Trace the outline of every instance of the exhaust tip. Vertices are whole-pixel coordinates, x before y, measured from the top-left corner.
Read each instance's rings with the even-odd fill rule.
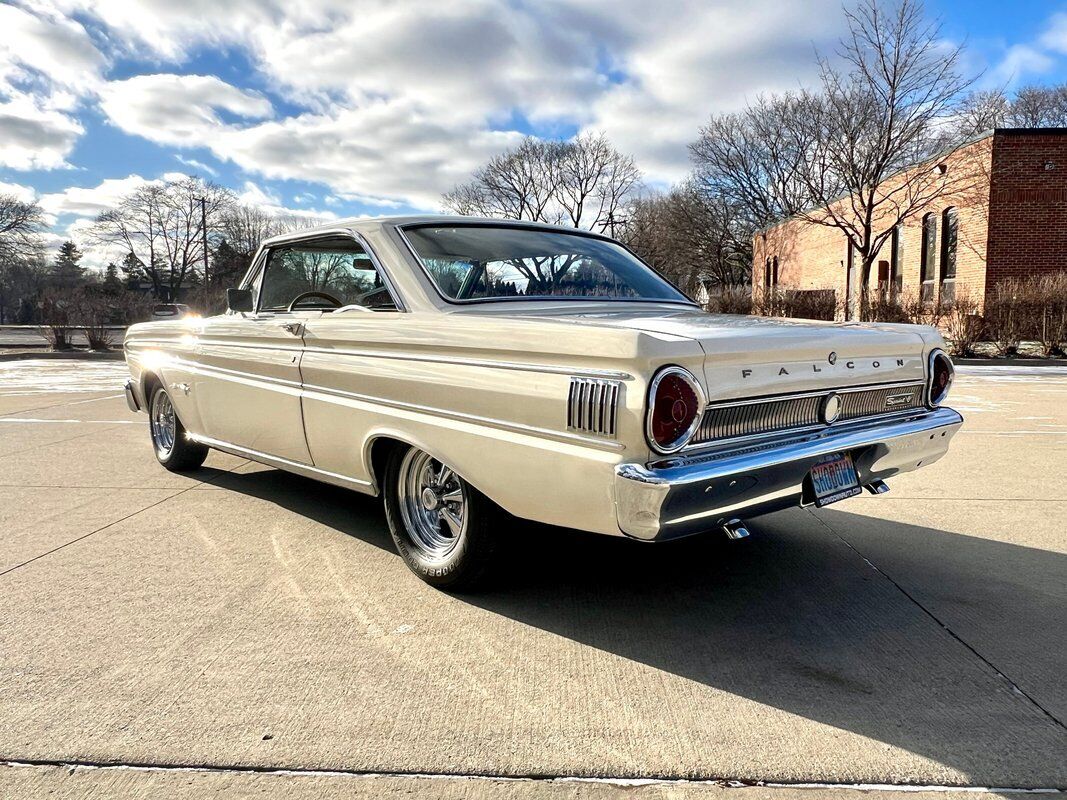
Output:
[[[886,493],[891,489],[883,480],[875,480],[865,485],[866,490],[872,494],[877,495]]]
[[[732,519],[723,524],[723,529],[727,537],[732,540],[736,540],[748,537],[750,533],[741,519]]]

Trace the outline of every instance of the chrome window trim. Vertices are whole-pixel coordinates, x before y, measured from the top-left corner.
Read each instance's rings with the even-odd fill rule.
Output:
[[[954,383],[955,375],[955,366],[946,351],[940,348],[936,348],[931,351],[927,361],[926,398],[926,405],[932,409],[939,408],[947,398]],[[949,372],[949,381],[942,396],[935,402],[932,394],[933,390],[934,362],[938,358],[944,358],[948,366]]]
[[[707,408],[706,396],[700,383],[690,371],[677,365],[670,365],[659,370],[650,382],[646,397],[645,432],[647,442],[653,451],[661,455],[668,455],[678,452],[686,447],[699,428]],[[652,434],[652,421],[653,403],[656,391],[663,378],[671,374],[676,374],[682,376],[695,392],[698,402],[698,410],[690,427],[669,448],[665,448],[657,443]]]
[[[450,305],[473,305],[500,302],[546,302],[561,301],[662,303],[702,307],[665,276],[642,259],[627,246],[608,236],[577,228],[573,229],[511,220],[490,221],[474,220],[467,222],[455,220],[438,224],[430,222],[409,223],[393,226],[414,261],[439,298]],[[566,296],[533,296],[458,299],[448,297],[440,289],[406,235],[405,230],[425,227],[446,226],[451,227],[492,227],[530,230],[569,235],[576,235],[608,242],[621,247],[643,266],[681,295],[682,299],[617,298]]]
[[[261,243],[246,274],[239,284],[239,288],[249,288],[251,284],[264,270],[266,263],[266,253],[276,247],[333,238],[348,238],[361,246],[368,255],[372,263],[381,276],[398,312],[407,312],[408,309],[390,274],[365,236],[351,228],[340,227],[329,229],[318,229],[313,232],[295,232],[270,238]],[[277,312],[263,311],[260,307],[260,297],[257,293],[255,314]]]

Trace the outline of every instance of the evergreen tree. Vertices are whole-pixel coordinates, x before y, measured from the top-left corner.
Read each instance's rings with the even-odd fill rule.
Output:
[[[63,287],[72,287],[80,284],[84,280],[83,269],[79,263],[82,257],[81,253],[74,242],[67,240],[61,245],[51,268],[51,277],[54,284]]]
[[[129,252],[123,259],[120,269],[123,274],[126,287],[131,289],[136,287],[144,278],[144,271],[140,261],[133,252]]]
[[[106,267],[104,279],[102,283],[104,291],[110,294],[116,294],[122,289],[122,282],[118,275],[118,266],[113,262],[109,262]]]

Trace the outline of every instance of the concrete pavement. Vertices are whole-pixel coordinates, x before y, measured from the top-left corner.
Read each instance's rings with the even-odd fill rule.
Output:
[[[128,788],[124,795],[214,796],[277,790],[301,797],[421,793],[430,796],[601,797],[619,786],[544,780],[579,777],[1048,788],[1067,786],[1067,626],[1067,377],[1059,371],[960,375],[952,400],[968,419],[949,456],[929,469],[893,480],[890,495],[851,500],[820,512],[788,511],[752,522],[753,537],[741,542],[701,539],[651,546],[519,524],[510,570],[491,592],[445,596],[411,577],[392,550],[377,501],[219,454],[189,477],[165,473],[152,458],[144,417],[130,415],[119,392],[122,364],[9,362],[0,370],[0,758],[38,765],[0,767],[0,787],[22,787],[14,796]],[[644,787],[635,797],[672,797],[757,790],[677,783]],[[157,766],[157,771],[56,770],[67,763]],[[471,781],[468,776],[537,778],[526,782]],[[461,776],[430,785],[412,773]],[[304,770],[298,778],[246,770]]]

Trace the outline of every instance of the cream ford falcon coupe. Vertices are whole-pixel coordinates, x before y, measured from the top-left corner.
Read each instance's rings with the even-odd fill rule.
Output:
[[[383,495],[389,528],[399,552],[414,572],[435,586],[459,589],[485,575],[508,528],[508,516],[652,542],[718,529],[733,539],[748,535],[743,519],[795,505],[823,506],[861,492],[887,492],[886,479],[937,461],[962,423],[960,414],[943,406],[955,373],[936,330],[913,325],[823,323],[708,314],[624,247],[604,236],[540,224],[430,216],[352,221],[274,238],[263,243],[240,287],[228,290],[228,312],[218,316],[132,325],[125,338],[130,408],[147,411],[155,454],[167,470],[194,470],[212,448],[361,492]]]

